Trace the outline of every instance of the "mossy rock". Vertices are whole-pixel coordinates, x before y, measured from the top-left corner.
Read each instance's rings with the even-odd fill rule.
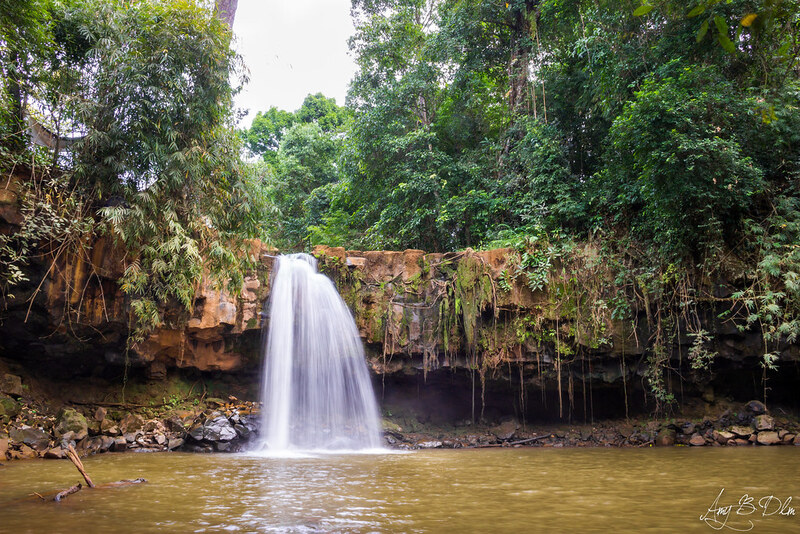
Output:
[[[57,437],[62,437],[72,431],[72,439],[77,440],[85,438],[88,434],[88,424],[86,418],[80,413],[72,409],[67,409],[62,412],[54,431]]]
[[[0,417],[5,416],[9,418],[16,416],[20,413],[20,404],[13,399],[9,397],[4,395],[0,395]]]

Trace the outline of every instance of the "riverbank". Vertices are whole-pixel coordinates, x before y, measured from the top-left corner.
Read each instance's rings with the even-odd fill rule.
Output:
[[[38,458],[65,459],[64,448],[71,444],[84,456],[109,452],[147,452],[184,451],[201,453],[246,451],[258,440],[260,422],[259,403],[240,399],[230,394],[225,398],[208,396],[206,386],[181,398],[174,394],[160,402],[143,403],[141,396],[130,402],[104,402],[99,395],[93,400],[57,406],[35,388],[31,389],[18,375],[0,374],[0,461]],[[561,447],[740,446],[800,446],[800,421],[797,416],[779,408],[772,414],[762,402],[735,403],[726,401],[687,403],[683,414],[657,419],[647,417],[600,420],[590,423],[519,421],[512,418],[473,424],[469,419],[453,423],[430,424],[411,413],[384,413],[384,444],[389,448],[404,450],[447,448]]]

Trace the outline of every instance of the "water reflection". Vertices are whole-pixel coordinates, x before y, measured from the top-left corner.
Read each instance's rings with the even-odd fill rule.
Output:
[[[251,455],[129,454],[88,457],[84,463],[96,482],[143,476],[150,482],[143,486],[78,492],[62,503],[41,503],[27,497],[32,491],[55,491],[75,483],[77,474],[68,462],[40,461],[10,463],[0,469],[0,532],[93,532],[108,529],[117,532],[498,532],[502,531],[665,532],[714,532],[699,520],[723,487],[731,499],[740,495],[774,495],[800,502],[798,448],[629,450],[544,450],[540,449],[432,451],[403,454],[359,455],[311,454],[298,458],[268,458]],[[759,517],[752,532],[800,532],[799,517]]]

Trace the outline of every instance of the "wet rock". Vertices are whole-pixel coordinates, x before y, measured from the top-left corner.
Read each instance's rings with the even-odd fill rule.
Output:
[[[181,447],[184,443],[184,439],[180,438],[173,438],[168,440],[167,447],[168,450],[174,450]]]
[[[681,432],[685,435],[689,436],[693,435],[696,431],[696,428],[694,424],[690,422],[685,422],[681,427]]]
[[[153,419],[154,420],[148,420],[143,424],[142,430],[146,433],[163,432],[166,430],[165,427],[161,421]]]
[[[753,425],[754,428],[759,431],[768,430],[774,429],[774,420],[771,416],[767,415],[759,415],[754,418]],[[758,402],[756,401],[750,401],[753,402]]]
[[[231,442],[220,441],[215,443],[215,447],[218,452],[226,452],[230,451],[231,447]]]
[[[112,446],[112,450],[116,452],[122,452],[128,449],[128,443],[125,437],[119,436],[114,438],[114,442]]]
[[[47,450],[44,454],[44,458],[49,459],[63,459],[67,457],[63,449],[59,446],[57,447],[53,447]]]
[[[135,443],[138,438],[142,435],[141,431],[137,431],[135,432],[130,432],[123,434],[123,440],[124,438],[127,443]]]
[[[749,412],[754,415],[759,415],[766,414],[767,410],[765,404],[759,401],[755,400],[751,400],[745,405],[745,409]]]
[[[172,432],[177,433],[182,435],[186,433],[186,429],[183,422],[178,416],[173,416],[165,420],[165,424],[166,428]]]
[[[17,416],[20,412],[20,404],[10,397],[4,395],[0,395],[0,419],[4,416],[11,418]]]
[[[119,428],[112,419],[106,417],[100,424],[100,431],[101,433],[113,436],[117,436],[121,434],[121,432]]]
[[[72,439],[79,441],[88,436],[88,424],[85,417],[75,410],[69,409],[63,411],[59,418],[56,426],[54,432],[57,438],[62,439]],[[70,438],[64,436],[68,433],[72,433]]]
[[[4,460],[6,459],[6,455],[9,448],[9,442],[8,438],[3,438],[1,439],[0,440],[0,460]]]
[[[676,431],[670,428],[662,428],[656,436],[655,441],[656,446],[670,446],[674,445],[676,437]]]
[[[752,430],[750,427],[738,426],[734,426],[730,427],[729,431],[739,437],[748,438],[752,434]]]
[[[19,376],[8,374],[4,374],[2,378],[0,378],[0,393],[2,393],[18,397],[23,396],[24,392],[21,379]]]
[[[136,414],[128,414],[120,421],[119,425],[120,431],[124,434],[126,434],[137,431],[142,429],[144,425],[144,419],[140,416]]]
[[[236,438],[237,436],[236,432],[225,416],[219,416],[205,422],[203,433],[203,439],[210,441],[228,441]]]
[[[441,448],[443,444],[441,441],[425,441],[417,443],[417,447],[421,449]]]
[[[38,428],[29,427],[27,428],[14,428],[10,429],[9,434],[11,440],[18,443],[22,443],[36,450],[46,450],[49,446],[51,437],[48,433]]]
[[[689,439],[689,444],[693,446],[702,446],[706,444],[705,438],[698,433],[696,433]]]
[[[741,438],[736,438],[728,443],[730,445],[742,446],[749,445],[751,444],[749,440]]]
[[[156,443],[160,445],[164,445],[167,441],[166,435],[162,434],[157,434],[154,439]]]
[[[791,433],[787,433],[781,438],[784,443],[788,444],[792,443],[795,439],[796,435]]]
[[[16,455],[18,459],[29,459],[36,458],[37,454],[35,450],[25,444],[22,444],[17,455]]]
[[[718,431],[714,430],[713,437],[717,443],[723,445],[727,444],[727,443],[736,436],[732,432],[724,431]]]
[[[235,424],[234,429],[239,437],[244,440],[248,440],[251,437],[252,433],[248,428],[241,424]]]
[[[202,441],[204,434],[204,426],[201,424],[197,424],[191,428],[189,432],[189,436],[196,441]]]
[[[773,431],[763,431],[758,433],[757,438],[757,443],[761,445],[773,445],[777,444],[781,442],[777,432]]]

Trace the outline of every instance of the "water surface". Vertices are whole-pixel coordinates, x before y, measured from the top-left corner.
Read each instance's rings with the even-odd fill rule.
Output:
[[[141,476],[149,480],[146,485],[80,491],[60,503],[44,503],[28,496],[31,492],[52,493],[81,480],[70,462],[49,460],[16,462],[0,467],[0,532],[222,532],[716,532],[700,520],[724,487],[720,505],[736,503],[746,493],[757,501],[768,494],[800,506],[800,449],[793,447],[748,448],[600,449],[501,449],[420,451],[408,454],[316,454],[294,458],[270,458],[246,455],[156,454],[106,454],[83,459],[96,484]],[[753,519],[752,533],[800,533],[800,517],[762,516],[761,509],[747,516],[735,516],[735,509],[727,525],[746,530]]]

